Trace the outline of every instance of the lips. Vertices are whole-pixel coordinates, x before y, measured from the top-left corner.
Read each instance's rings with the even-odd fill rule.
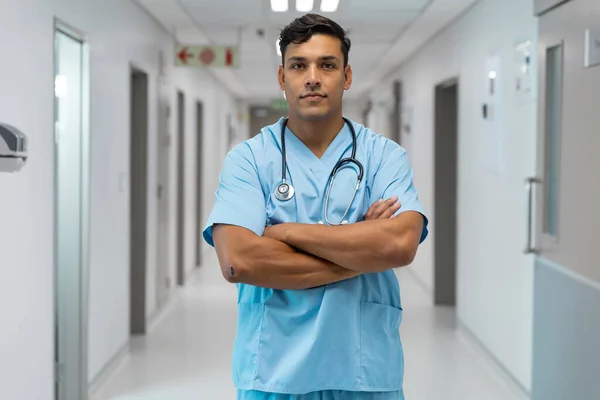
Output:
[[[313,100],[318,99],[326,97],[325,96],[319,93],[309,93],[304,95],[303,94],[302,98],[305,99]]]

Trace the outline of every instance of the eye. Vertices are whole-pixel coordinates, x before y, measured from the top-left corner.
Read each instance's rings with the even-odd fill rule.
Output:
[[[291,69],[299,69],[303,67],[303,65],[299,63],[295,63],[297,64],[293,64],[291,67]]]

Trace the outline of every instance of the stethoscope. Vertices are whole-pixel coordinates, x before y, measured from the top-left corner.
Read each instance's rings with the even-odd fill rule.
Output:
[[[355,158],[357,143],[356,134],[354,128],[349,120],[343,118],[345,122],[348,126],[351,132],[352,138],[352,152],[350,157],[344,158],[338,161],[331,172],[328,180],[326,197],[325,197],[323,214],[325,222],[330,225],[340,225],[349,223],[345,218],[349,211],[353,203],[363,177],[363,165]],[[330,194],[334,179],[339,169],[345,165],[351,163],[356,165],[359,171],[356,184],[352,198],[339,223],[332,223],[327,216],[327,212]],[[287,201],[294,197],[295,189],[291,184],[286,182],[286,159],[285,132],[288,120],[286,117],[283,122],[281,130],[282,166],[282,180],[275,190],[275,197],[281,201]],[[319,221],[319,224],[323,224],[323,221]]]

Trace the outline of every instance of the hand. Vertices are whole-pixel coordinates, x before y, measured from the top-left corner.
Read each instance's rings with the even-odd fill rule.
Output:
[[[275,240],[282,241],[283,241],[283,229],[285,228],[284,224],[276,224],[278,225],[267,226],[264,231],[263,236],[263,237],[267,237]]]
[[[393,218],[396,211],[400,209],[401,205],[399,201],[397,195],[387,200],[380,199],[371,206],[365,215],[365,220],[384,219]]]

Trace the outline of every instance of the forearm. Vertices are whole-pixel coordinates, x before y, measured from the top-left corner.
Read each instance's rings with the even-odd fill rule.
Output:
[[[296,247],[321,258],[326,259],[340,266],[359,272],[380,272],[396,267],[404,266],[411,263],[416,252],[415,235],[415,227],[413,223],[404,225],[393,219],[379,219],[338,226],[331,226],[319,224],[285,224],[280,231],[280,239],[291,246]]]
[[[340,281],[358,276],[360,273],[341,267],[329,261],[307,254],[300,253],[288,245],[273,239],[258,236],[250,240],[238,244],[238,248],[234,254],[218,254],[223,273],[227,280],[233,283],[243,283],[268,288],[298,290],[316,287]]]

